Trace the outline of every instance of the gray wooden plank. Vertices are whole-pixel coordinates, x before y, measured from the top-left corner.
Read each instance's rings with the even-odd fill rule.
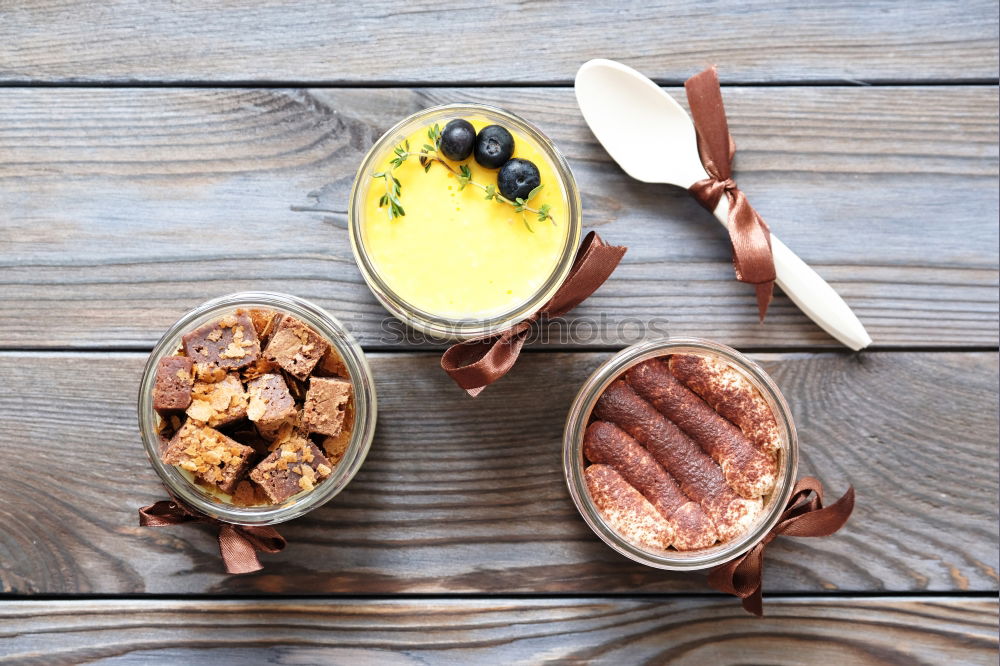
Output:
[[[778,664],[831,663],[847,665],[937,663],[994,664],[997,651],[997,603],[994,599],[817,597],[768,601],[763,620],[746,615],[734,600],[717,598],[641,599],[628,598],[444,600],[236,600],[162,601],[156,600],[0,601],[0,663],[35,664],[234,664],[251,663],[400,664],[537,663]]]
[[[609,159],[583,124],[570,89],[442,89],[407,90],[7,89],[0,98],[0,347],[11,348],[146,348],[184,311],[213,296],[248,288],[275,289],[317,300],[344,320],[367,347],[401,344],[379,330],[385,313],[363,285],[350,253],[344,212],[349,188],[363,154],[379,134],[401,117],[425,106],[463,100],[503,105],[539,124],[567,154],[583,190],[586,226],[631,249],[619,271],[572,316],[594,321],[592,336],[554,340],[558,347],[614,346],[636,341],[635,319],[679,335],[705,335],[745,348],[837,346],[779,293],[764,326],[758,325],[752,291],[733,279],[725,233],[684,191],[630,181]],[[728,88],[726,100],[738,146],[737,179],[777,234],[836,287],[863,320],[878,346],[996,346],[998,334],[997,89],[992,87],[850,88]]]
[[[205,527],[139,528],[135,508],[165,497],[138,441],[134,402],[143,354],[0,353],[0,415],[0,591],[22,595],[127,594],[532,594],[677,593],[708,590],[701,575],[672,574],[639,566],[610,550],[588,530],[569,499],[560,466],[563,421],[576,390],[609,353],[525,353],[512,373],[473,401],[453,385],[430,354],[370,354],[378,389],[380,420],[370,456],[353,483],[329,504],[281,528],[291,543],[281,554],[262,556],[267,568],[256,575],[225,577],[213,534]],[[871,353],[758,355],[792,405],[801,439],[801,474],[817,474],[834,497],[853,484],[859,501],[853,517],[843,531],[828,539],[780,539],[767,550],[766,591],[775,592],[995,591],[997,587],[997,353]]]
[[[787,0],[753,0],[730,5],[691,0],[600,3],[558,2],[528,3],[514,7],[497,2],[413,0],[404,6],[327,3],[307,8],[280,0],[242,4],[205,3],[188,0],[166,4],[127,0],[90,4],[51,0],[43,3],[6,3],[0,25],[0,80],[19,82],[48,81],[130,82],[141,81],[234,81],[401,82],[406,83],[571,81],[578,65],[592,57],[615,57],[665,80],[680,81],[713,61],[722,65],[727,81],[798,81],[913,80],[997,77],[997,5],[987,0],[972,0],[960,3],[924,0],[902,4],[890,0],[804,3]]]

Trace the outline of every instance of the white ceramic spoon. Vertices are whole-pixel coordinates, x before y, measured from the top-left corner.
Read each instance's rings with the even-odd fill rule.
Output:
[[[688,114],[675,100],[652,81],[633,69],[615,61],[596,59],[585,63],[577,73],[575,83],[576,96],[584,118],[596,137],[613,159],[632,177],[643,182],[672,184],[686,189],[708,176],[699,158],[695,128]],[[873,342],[864,327],[845,302],[830,285],[772,234],[771,241],[778,285],[800,309],[829,334],[853,350],[860,350]],[[728,198],[723,196],[713,214],[724,226],[728,226]]]

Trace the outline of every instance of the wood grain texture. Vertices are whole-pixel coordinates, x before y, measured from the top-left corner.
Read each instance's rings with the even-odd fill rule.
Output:
[[[291,544],[280,554],[263,556],[267,568],[254,575],[225,577],[211,530],[201,526],[138,528],[135,508],[165,497],[138,441],[133,401],[145,355],[137,354],[0,354],[0,374],[7,388],[0,395],[0,591],[17,594],[354,594],[671,593],[708,590],[702,577],[661,572],[638,565],[611,551],[588,530],[569,498],[561,470],[561,434],[566,413],[579,386],[609,353],[525,353],[512,373],[475,400],[465,397],[437,367],[438,358],[429,354],[370,354],[379,393],[380,422],[369,458],[352,484],[329,504],[280,528]],[[896,353],[759,355],[792,405],[801,439],[801,474],[818,474],[833,498],[854,484],[859,504],[845,530],[828,539],[780,539],[768,549],[765,583],[767,592],[884,591],[988,591],[997,589],[997,355],[992,353]]]
[[[746,615],[732,599],[688,598],[525,600],[501,598],[488,600],[172,601],[28,601],[0,603],[0,663],[48,666],[73,663],[124,664],[172,663],[225,665],[250,663],[401,664],[535,663],[762,664],[995,664],[997,648],[997,602],[989,599],[933,598],[817,598],[769,601],[763,620]]]
[[[631,181],[609,160],[582,121],[570,89],[214,89],[7,89],[0,101],[0,346],[11,348],[147,348],[178,315],[210,297],[251,287],[287,291],[319,302],[343,319],[367,347],[401,344],[379,330],[385,314],[364,285],[353,261],[345,231],[348,192],[361,157],[382,131],[406,115],[426,106],[463,100],[503,105],[539,124],[567,154],[583,193],[586,226],[631,249],[614,277],[571,316],[592,321],[574,337],[554,340],[557,347],[615,346],[635,342],[649,321],[675,335],[705,335],[743,348],[838,346],[779,294],[764,326],[758,325],[751,288],[734,281],[725,231],[683,191]],[[750,88],[726,89],[726,103],[738,147],[738,181],[776,234],[834,285],[856,311],[879,346],[996,346],[998,334],[997,88],[989,87],[868,88]]]
[[[65,1],[5,3],[0,27],[0,80],[13,81],[311,81],[332,83],[419,82],[570,82],[579,64],[593,57],[614,57],[656,76],[678,82],[714,61],[720,64],[728,81],[828,80],[898,80],[996,77],[998,35],[996,5],[986,0],[895,3],[890,0],[802,3],[789,0],[755,0],[734,5],[696,0],[600,3],[564,1],[512,5],[496,2],[414,0],[403,5],[363,5],[337,2],[306,6],[285,0],[245,3],[205,3],[189,0],[165,4],[126,0],[84,5]],[[507,55],[504,36],[517,34],[515,55]]]

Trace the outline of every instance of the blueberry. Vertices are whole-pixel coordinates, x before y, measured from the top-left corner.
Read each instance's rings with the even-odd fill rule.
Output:
[[[490,125],[480,130],[476,139],[474,153],[476,162],[486,168],[495,169],[501,167],[510,160],[514,149],[514,140],[509,131],[498,125]]]
[[[527,199],[531,191],[540,185],[540,175],[537,166],[530,161],[516,158],[506,162],[500,170],[497,177],[498,189],[503,196],[512,201],[518,198]]]
[[[471,155],[476,141],[476,131],[471,123],[463,119],[453,119],[446,124],[440,136],[440,151],[447,158],[454,161],[463,161]]]

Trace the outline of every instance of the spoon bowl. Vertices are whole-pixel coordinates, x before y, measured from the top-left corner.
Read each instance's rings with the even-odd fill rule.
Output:
[[[708,176],[699,159],[695,129],[688,114],[675,100],[652,81],[627,65],[604,59],[587,61],[578,71],[575,80],[575,93],[584,118],[604,148],[629,176],[642,182],[671,184],[686,188]]]

